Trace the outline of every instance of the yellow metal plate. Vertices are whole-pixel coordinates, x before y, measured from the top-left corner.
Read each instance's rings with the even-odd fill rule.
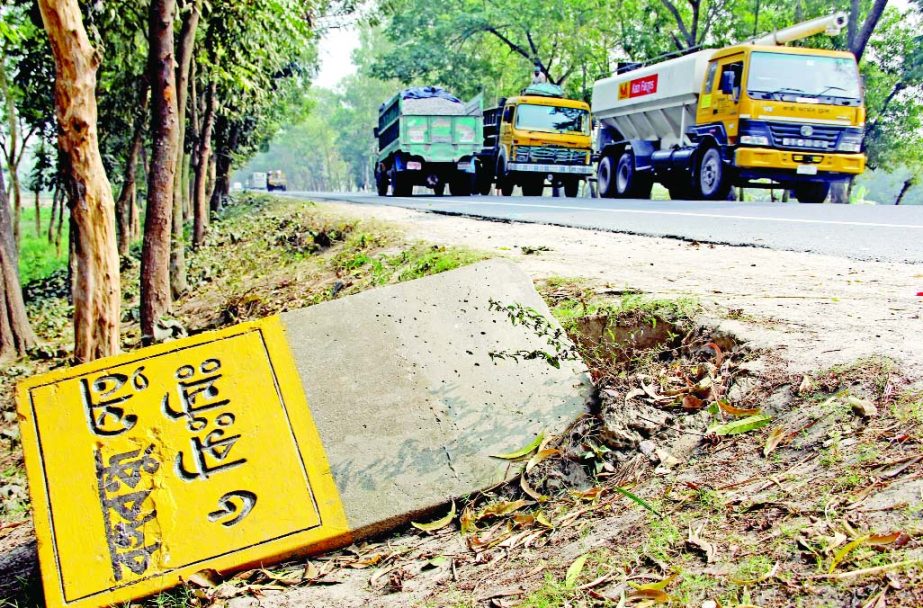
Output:
[[[28,380],[19,387],[17,398],[47,605],[52,606],[101,606],[148,595],[176,584],[201,569],[228,570],[297,553],[310,546],[317,550],[349,541],[346,518],[279,319],[276,317],[142,350]]]

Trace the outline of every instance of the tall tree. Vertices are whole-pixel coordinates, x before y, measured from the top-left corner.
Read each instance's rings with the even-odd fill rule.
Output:
[[[22,199],[21,186],[19,178],[19,166],[25,154],[28,142],[38,129],[31,127],[22,134],[21,121],[16,110],[16,93],[12,84],[9,80],[6,68],[7,56],[5,48],[0,48],[0,94],[3,98],[6,121],[6,131],[0,139],[0,146],[9,172],[14,206],[13,221],[13,237],[16,248],[18,249],[20,240],[20,221],[22,205]]]
[[[55,61],[55,108],[60,128],[59,147],[62,152],[70,204],[71,218],[76,230],[74,240],[76,268],[73,298],[74,302],[75,358],[81,362],[115,354],[119,351],[120,281],[114,222],[114,206],[112,194],[99,151],[97,129],[96,76],[100,58],[89,41],[77,0],[37,0]]]
[[[193,238],[193,246],[198,247],[203,244],[209,217],[209,201],[207,197],[207,179],[212,157],[212,136],[217,104],[217,80],[211,80],[208,85],[205,101],[206,106],[201,135],[198,144],[193,206],[194,221]]]
[[[145,126],[149,101],[149,89],[146,77],[142,82],[140,104],[133,128],[133,133],[129,150],[125,163],[125,171],[120,193],[116,205],[116,214],[118,233],[118,253],[123,256],[128,254],[131,241],[135,235],[132,219],[135,205],[137,186],[137,166],[144,141]]]
[[[193,0],[184,5],[182,25],[176,52],[177,62],[176,75],[178,125],[178,142],[176,168],[174,184],[174,198],[172,228],[173,232],[170,263],[171,289],[174,298],[181,296],[188,288],[186,276],[183,225],[183,220],[186,190],[183,185],[186,174],[184,158],[185,150],[186,110],[190,79],[190,70],[201,11],[202,0]]]
[[[17,250],[14,245],[9,207],[2,170],[0,173],[0,360],[25,353],[36,341],[27,317],[18,272]]]
[[[176,5],[175,0],[151,0],[149,16],[149,76],[151,84],[152,149],[148,179],[148,196],[141,264],[141,304],[140,308],[142,340],[149,343],[153,340],[155,324],[169,309],[171,301],[169,268],[174,196],[173,192],[178,143],[178,128],[174,60],[174,39],[173,24]]]

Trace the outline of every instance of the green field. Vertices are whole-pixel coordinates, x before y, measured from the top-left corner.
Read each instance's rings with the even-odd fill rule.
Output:
[[[68,254],[68,230],[65,224],[61,239],[60,254],[58,256],[54,244],[48,242],[47,232],[51,211],[51,207],[41,207],[41,234],[37,235],[35,228],[35,210],[30,201],[24,201],[20,223],[20,234],[19,267],[21,284],[25,285],[34,280],[46,277],[58,269],[66,267]]]

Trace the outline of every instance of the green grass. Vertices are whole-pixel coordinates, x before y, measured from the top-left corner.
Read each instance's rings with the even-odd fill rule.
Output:
[[[54,244],[47,241],[47,230],[51,212],[50,207],[41,207],[41,234],[36,236],[35,225],[35,210],[33,206],[25,204],[33,202],[25,200],[20,221],[20,240],[19,261],[20,281],[24,285],[34,280],[45,278],[57,270],[66,267],[68,252],[68,233],[65,226],[62,235],[61,254],[57,255]]]

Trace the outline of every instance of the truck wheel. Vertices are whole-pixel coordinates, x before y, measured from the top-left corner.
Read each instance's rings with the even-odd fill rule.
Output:
[[[602,198],[614,198],[616,195],[614,179],[615,173],[615,160],[611,154],[606,154],[600,161],[597,170],[597,179],[599,196]]]
[[[474,176],[467,174],[461,174],[451,179],[449,183],[449,191],[452,196],[469,196],[472,192],[472,185],[474,181]]]
[[[394,172],[391,177],[392,191],[392,196],[399,197],[407,197],[412,196],[413,190],[413,184],[408,176],[402,172]]]
[[[513,192],[515,185],[511,175],[506,175],[506,166],[505,162],[502,158],[498,160],[496,174],[497,186],[503,196],[511,196]]]
[[[563,184],[564,192],[565,196],[569,198],[574,198],[578,196],[580,185],[580,180],[575,178],[566,178]]]
[[[493,186],[493,182],[492,177],[487,169],[485,168],[477,173],[477,193],[484,196],[489,195]]]
[[[798,185],[792,190],[799,203],[819,204],[824,202],[829,195],[830,187],[830,183],[809,183]]]
[[[377,194],[380,196],[386,196],[388,192],[389,182],[387,173],[383,172],[377,172],[375,176]]]
[[[524,196],[533,197],[539,197],[543,195],[544,189],[544,178],[536,178],[534,177],[527,180],[522,183],[522,191]]]
[[[636,198],[649,199],[651,195],[652,183],[649,178],[636,170],[635,159],[633,152],[629,150],[625,150],[620,157],[617,164],[614,182],[615,190],[615,196],[619,198]]]
[[[731,187],[718,147],[711,146],[706,148],[699,154],[692,189],[695,197],[704,200],[727,200]]]

